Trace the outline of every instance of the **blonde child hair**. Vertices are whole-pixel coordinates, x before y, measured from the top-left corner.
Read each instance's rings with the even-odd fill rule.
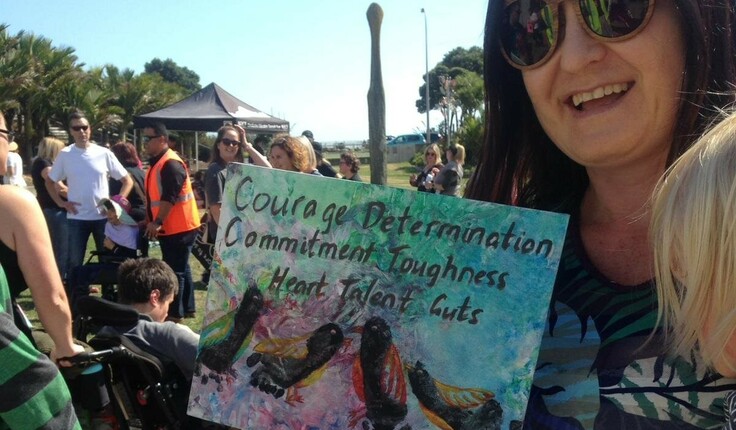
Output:
[[[655,189],[651,230],[654,255],[657,295],[660,305],[657,316],[663,323],[674,352],[688,356],[695,348],[708,366],[727,376],[736,376],[736,111],[725,118],[711,129],[670,167]]]

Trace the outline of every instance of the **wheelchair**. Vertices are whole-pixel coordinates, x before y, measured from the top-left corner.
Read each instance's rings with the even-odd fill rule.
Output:
[[[97,360],[104,368],[104,383],[120,429],[160,430],[165,429],[173,430],[203,428],[203,423],[196,419],[186,415],[186,410],[190,384],[175,365],[166,365],[159,359],[140,348],[125,336],[98,333],[103,326],[124,327],[138,323],[139,315],[135,309],[93,296],[79,297],[74,330],[76,338],[90,345],[103,359]],[[84,398],[85,393],[75,393],[75,389],[71,388],[72,396]],[[126,351],[115,353],[110,351]]]
[[[149,242],[145,235],[145,229],[141,229],[138,238],[138,247],[134,254],[118,254],[105,250],[93,250],[85,263],[72,269],[68,281],[67,292],[72,308],[73,317],[77,315],[77,299],[88,295],[90,285],[100,285],[103,298],[113,302],[117,302],[117,295],[115,286],[117,282],[117,267],[128,258],[137,258],[148,257]]]

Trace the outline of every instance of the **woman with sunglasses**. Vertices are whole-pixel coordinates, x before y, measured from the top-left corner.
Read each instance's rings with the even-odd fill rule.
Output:
[[[210,242],[214,242],[220,214],[222,197],[227,164],[234,162],[244,163],[244,153],[248,153],[254,164],[266,167],[271,167],[265,157],[252,146],[247,140],[244,129],[238,125],[225,125],[218,130],[216,138],[212,148],[211,162],[206,172],[204,181],[206,206],[208,210],[208,238]]]
[[[726,394],[736,382],[711,373],[690,358],[667,355],[660,328],[656,324],[657,302],[653,280],[653,260],[649,235],[649,199],[656,182],[669,164],[688,148],[709,123],[717,110],[733,103],[736,80],[736,21],[731,0],[624,0],[598,1],[489,1],[485,43],[486,128],[485,147],[466,193],[469,198],[568,213],[571,217],[524,423],[528,429],[632,429],[713,428],[723,424],[719,409]],[[538,20],[528,25],[533,12]]]
[[[424,150],[424,155],[425,165],[419,174],[412,174],[409,179],[409,183],[414,187],[417,187],[417,191],[434,193],[435,191],[431,184],[434,180],[434,176],[442,169],[443,165],[442,163],[441,152],[437,144],[429,144]],[[429,189],[426,185],[430,185]]]

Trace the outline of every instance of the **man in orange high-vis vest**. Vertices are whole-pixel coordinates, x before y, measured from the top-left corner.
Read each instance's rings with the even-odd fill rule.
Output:
[[[179,282],[179,291],[168,311],[169,319],[177,322],[184,317],[195,317],[195,308],[194,287],[189,262],[189,258],[200,224],[200,218],[189,175],[183,160],[168,146],[168,131],[163,124],[157,123],[144,128],[143,133],[150,165],[145,181],[147,205],[147,219],[146,236],[150,239],[158,239],[162,255],[162,260],[170,266],[176,274]]]

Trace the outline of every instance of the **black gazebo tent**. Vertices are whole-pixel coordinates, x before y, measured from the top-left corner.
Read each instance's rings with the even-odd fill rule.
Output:
[[[237,121],[247,132],[262,133],[289,132],[289,122],[269,115],[253,107],[238,99],[213,82],[207,86],[178,102],[162,109],[134,117],[134,128],[142,128],[154,122],[162,122],[168,129],[175,130],[200,131],[215,131],[224,124]]]
[[[276,133],[289,131],[289,122],[269,115],[253,107],[238,99],[213,82],[188,97],[163,109],[134,117],[134,128],[143,128],[152,123],[161,122],[170,130],[197,131],[203,131],[214,132],[227,123],[238,122],[247,132],[256,133]],[[195,156],[197,167],[199,163],[199,146],[197,136],[195,132]]]

